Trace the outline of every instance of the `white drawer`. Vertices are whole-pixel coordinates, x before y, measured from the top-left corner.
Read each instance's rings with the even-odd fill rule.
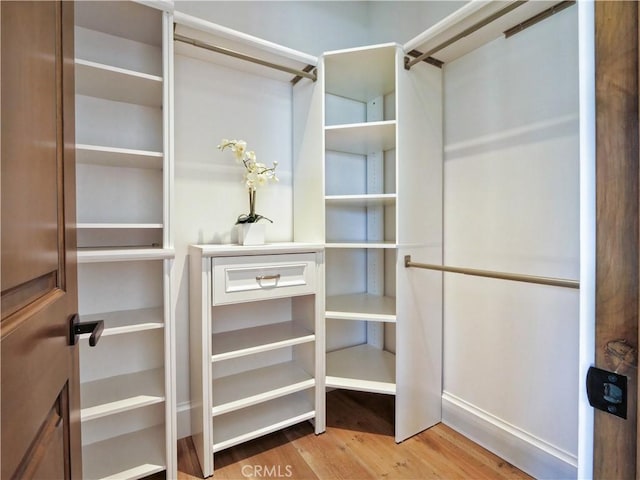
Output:
[[[220,257],[212,259],[213,281],[213,304],[216,305],[257,300],[261,300],[314,293],[316,289],[316,255],[312,253],[298,253],[294,254],[248,256],[238,257]]]

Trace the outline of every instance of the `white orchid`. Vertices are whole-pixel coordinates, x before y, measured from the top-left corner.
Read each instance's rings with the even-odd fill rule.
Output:
[[[246,148],[246,142],[245,142],[241,140],[232,144],[231,148],[234,153],[235,153],[236,160],[241,161],[245,160]]]
[[[269,181],[278,182],[279,180],[274,172],[279,162],[274,161],[272,167],[268,167],[265,164],[257,162],[257,158],[254,151],[247,151],[247,145],[245,141],[241,140],[235,140],[222,139],[217,148],[223,151],[228,147],[234,154],[235,158],[238,163],[242,162],[245,168],[245,172],[243,178],[243,182],[249,191],[249,195],[250,211],[249,215],[239,215],[237,223],[254,223],[263,218],[270,221],[269,219],[255,213],[255,195],[257,187],[265,186]]]

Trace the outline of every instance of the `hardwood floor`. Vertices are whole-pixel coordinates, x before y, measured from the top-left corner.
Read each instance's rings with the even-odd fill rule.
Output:
[[[531,479],[528,475],[444,425],[440,424],[399,444],[395,443],[393,437],[393,420],[394,398],[390,396],[336,390],[327,394],[327,431],[316,437],[310,424],[306,422],[218,453],[215,457],[215,480],[229,479],[272,478],[345,480],[386,479],[475,479]],[[188,480],[203,478],[190,436],[178,442],[178,480]]]

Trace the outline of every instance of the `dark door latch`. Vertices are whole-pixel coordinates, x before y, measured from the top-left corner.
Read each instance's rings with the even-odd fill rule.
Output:
[[[590,367],[587,374],[587,395],[590,405],[596,408],[620,417],[626,419],[627,417],[627,377],[616,373],[607,371],[594,367]]]
[[[96,345],[104,329],[104,321],[100,320],[93,322],[80,322],[80,316],[76,313],[70,318],[69,333],[69,345],[71,346],[77,344],[77,336],[81,334],[90,333],[89,344],[92,348]]]

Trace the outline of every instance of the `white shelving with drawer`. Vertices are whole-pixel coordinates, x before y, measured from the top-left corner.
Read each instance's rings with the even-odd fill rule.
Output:
[[[215,452],[302,421],[313,420],[316,433],[324,432],[324,348],[323,299],[317,289],[323,284],[324,258],[323,247],[315,244],[284,243],[252,247],[229,245],[203,245],[190,247],[191,345],[191,395],[197,407],[192,411],[192,435],[205,478],[213,473]]]

